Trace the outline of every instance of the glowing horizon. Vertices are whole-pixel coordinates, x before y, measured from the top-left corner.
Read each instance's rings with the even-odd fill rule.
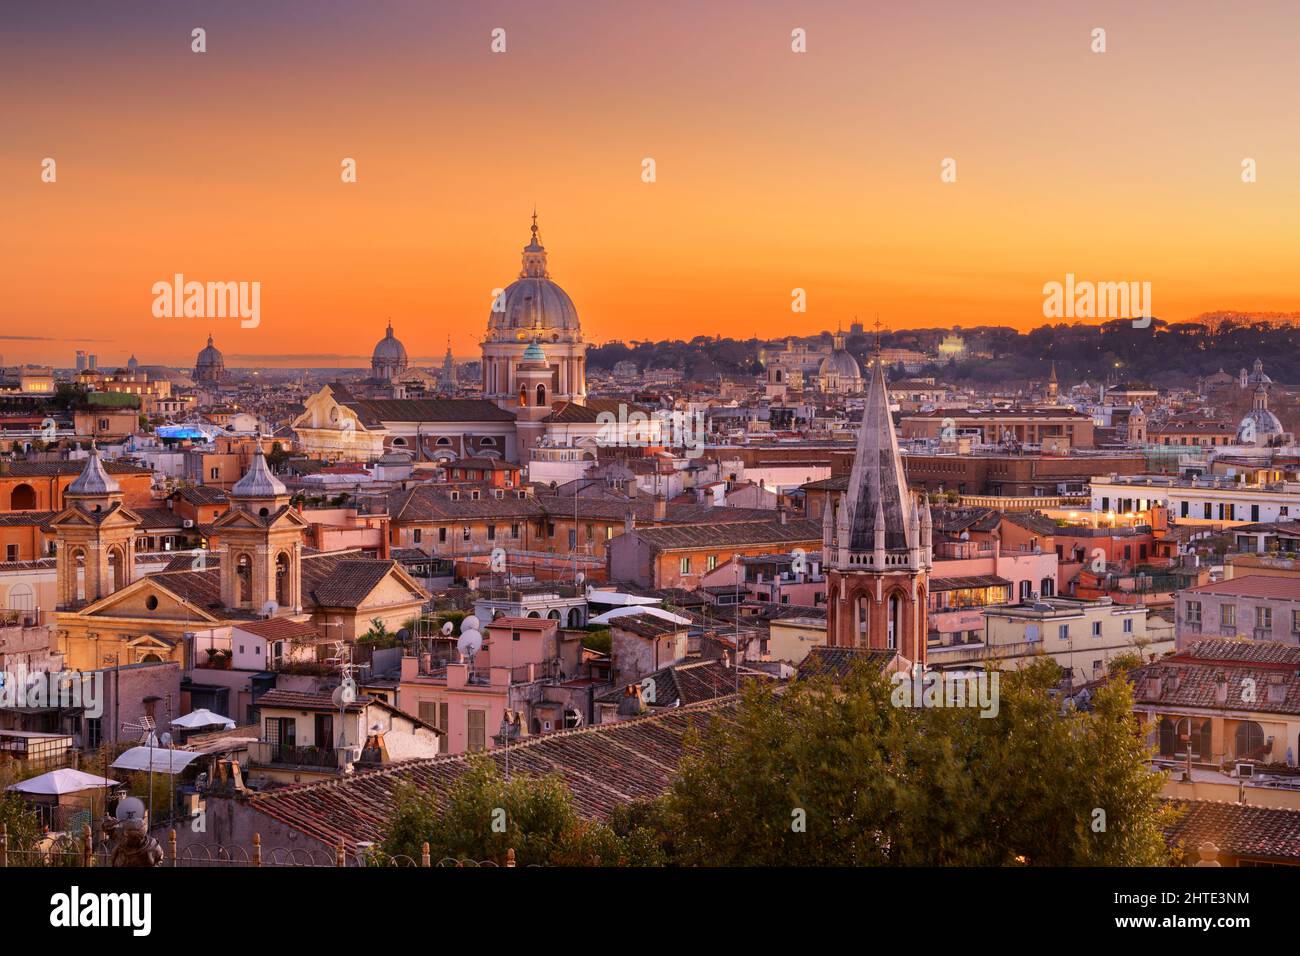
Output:
[[[7,313],[0,339],[4,361],[71,365],[75,348],[97,353],[104,369],[126,363],[189,366],[211,330],[230,364],[362,366],[389,319],[415,362],[437,366],[448,342],[459,359],[476,356],[495,289],[515,279],[535,203],[552,276],[574,299],[588,341],[806,335],[879,317],[890,328],[1043,324],[1043,286],[1071,274],[1090,280],[1150,282],[1154,315],[1173,322],[1216,311],[1286,313],[1300,310],[1294,279],[1300,145],[1297,69],[1291,45],[1300,11],[1283,1],[1230,9],[1209,3],[1162,4],[1138,11],[1112,1],[1080,11],[1017,3],[884,5],[668,2],[645,8],[594,3],[493,2],[436,9],[413,0],[358,6],[330,0],[318,3],[134,6],[20,3],[6,7],[0,47],[9,135],[0,147],[0,283]],[[235,319],[154,318],[150,287],[179,273],[200,281],[261,282],[261,323],[245,330]],[[507,29],[507,53],[490,52],[492,28]],[[807,54],[791,52],[791,29],[807,30]],[[191,53],[192,27],[206,29],[207,53]],[[340,182],[344,157],[357,160],[357,183]],[[807,290],[807,313],[790,311],[792,289]],[[1090,30],[1106,29],[1107,52],[1091,52]],[[57,182],[40,181],[44,157],[57,160]],[[957,182],[940,181],[943,158],[956,159]],[[1243,159],[1258,162],[1258,182],[1241,181]],[[642,158],[655,158],[657,181],[642,182]]]

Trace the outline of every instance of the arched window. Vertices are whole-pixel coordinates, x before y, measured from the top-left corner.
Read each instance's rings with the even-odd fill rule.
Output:
[[[10,589],[7,599],[7,607],[11,610],[34,610],[34,592],[31,586],[21,582]]]
[[[528,404],[527,386],[521,386],[519,396],[519,405],[525,408]]]
[[[575,607],[570,609],[568,616],[568,628],[575,629],[582,627],[582,616],[579,608]]]
[[[72,576],[71,585],[71,596],[74,601],[79,602],[86,600],[85,581],[85,552],[81,549],[75,549],[71,554],[69,560],[69,572]]]
[[[559,609],[553,609],[547,615],[548,619],[559,621],[561,617]]]
[[[865,595],[860,595],[853,600],[857,646],[865,648],[869,646],[869,597]]]
[[[1208,759],[1212,752],[1211,731],[1211,724],[1209,719],[1167,717],[1162,717],[1158,727],[1158,748],[1161,756],[1171,758],[1185,758],[1190,744],[1192,760]],[[1183,740],[1186,735],[1189,739]]]
[[[1246,721],[1238,724],[1235,734],[1235,755],[1238,760],[1251,759],[1263,759],[1266,755],[1265,750],[1266,744],[1265,737],[1262,727],[1257,723],[1250,721]]]
[[[20,511],[25,510],[36,510],[36,491],[30,484],[23,483],[15,486],[12,493],[10,510]]]
[[[248,554],[240,554],[236,560],[237,594],[237,601],[241,606],[252,602],[251,559]]]
[[[290,562],[289,555],[285,552],[280,552],[276,559],[276,579],[275,598],[277,603],[282,607],[287,607],[290,603],[289,597],[290,581]]]
[[[120,590],[126,585],[127,563],[124,557],[122,549],[118,547],[112,547],[108,552],[109,577],[114,591]]]
[[[538,407],[544,407],[546,404],[546,400],[545,385],[539,384],[536,389],[536,393],[537,399],[536,403]]]
[[[896,649],[902,633],[902,602],[899,595],[895,593],[889,597],[887,605],[887,648]]]

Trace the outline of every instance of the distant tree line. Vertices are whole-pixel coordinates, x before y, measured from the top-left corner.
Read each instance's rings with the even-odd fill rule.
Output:
[[[956,383],[1014,385],[1046,379],[1053,361],[1063,386],[1081,381],[1141,382],[1156,385],[1188,385],[1221,369],[1233,375],[1259,358],[1265,360],[1267,373],[1278,383],[1300,383],[1300,330],[1292,319],[1206,315],[1192,321],[1169,323],[1155,317],[1145,327],[1135,327],[1131,320],[1115,320],[1100,324],[1070,323],[1045,324],[1027,332],[1003,326],[984,326],[958,330],[967,345],[965,357],[928,364],[917,373]],[[762,370],[758,352],[765,346],[779,349],[781,341],[698,336],[690,340],[610,342],[589,350],[587,363],[594,368],[611,369],[622,360],[635,363],[639,371],[666,367],[680,370],[689,381],[709,381],[719,376],[758,375]],[[904,348],[931,353],[950,328],[883,331],[880,343],[887,348]],[[875,346],[875,334],[855,334],[847,337],[846,348],[864,362]],[[794,338],[795,343],[828,348],[830,332]]]

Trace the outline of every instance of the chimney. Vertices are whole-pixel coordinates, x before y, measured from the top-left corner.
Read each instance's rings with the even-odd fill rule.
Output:
[[[389,538],[390,528],[390,520],[387,516],[380,520],[380,532],[379,559],[390,559],[390,542]]]
[[[777,507],[778,520],[781,525],[786,525],[788,522],[788,513],[786,508],[783,503]]]
[[[625,520],[625,524],[624,529],[625,533],[630,533],[636,530],[636,517],[634,508],[629,507]]]
[[[665,495],[657,495],[654,501],[654,519],[657,521],[662,521],[666,519],[667,507],[667,500]]]

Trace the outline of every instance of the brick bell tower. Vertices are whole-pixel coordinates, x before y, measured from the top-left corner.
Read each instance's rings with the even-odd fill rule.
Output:
[[[879,346],[871,366],[866,402],[847,494],[842,494],[837,502],[828,502],[823,524],[823,564],[828,570],[828,641],[830,645],[896,650],[911,663],[926,662],[928,585],[932,559],[932,521],[929,507],[908,490],[891,415]]]

